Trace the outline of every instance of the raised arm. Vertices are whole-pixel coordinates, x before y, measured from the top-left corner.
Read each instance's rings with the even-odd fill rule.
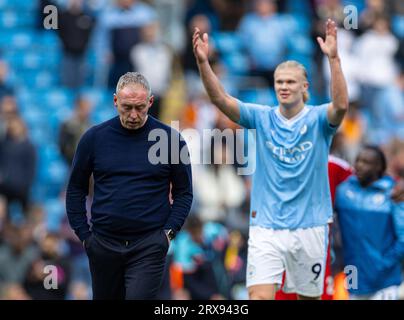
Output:
[[[338,54],[337,41],[337,30],[336,23],[329,18],[326,23],[326,34],[325,41],[319,37],[317,39],[323,53],[328,57],[331,73],[331,92],[332,102],[329,106],[327,116],[328,116],[328,120],[332,125],[336,126],[340,125],[348,108],[349,103],[347,85],[342,71],[340,58]]]
[[[238,122],[240,118],[240,113],[237,100],[226,93],[218,78],[214,73],[209,63],[208,58],[209,47],[208,40],[208,33],[201,34],[199,29],[196,27],[193,36],[193,49],[203,84],[212,103],[218,107],[222,112],[234,122]]]

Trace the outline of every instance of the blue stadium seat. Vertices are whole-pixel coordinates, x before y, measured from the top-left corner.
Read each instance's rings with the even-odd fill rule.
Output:
[[[28,0],[30,1],[22,0],[0,0],[0,10],[11,10],[28,11],[33,11],[37,9],[38,7],[38,1],[36,0]]]
[[[229,53],[225,55],[223,55],[222,60],[224,65],[228,71],[231,75],[245,75],[249,70],[250,65],[249,60],[247,56],[239,52],[235,52],[233,53]]]
[[[364,8],[365,10],[366,4],[366,0],[342,0],[341,3],[345,7],[349,5],[352,5],[356,7],[358,11],[359,15],[361,13]]]
[[[47,199],[44,204],[45,214],[45,223],[47,231],[54,232],[59,232],[62,225],[63,221],[66,216],[65,212],[65,208],[64,201],[63,201],[59,198],[50,198],[52,199]]]
[[[212,34],[212,38],[213,44],[216,50],[221,53],[225,54],[228,53],[232,53],[236,52],[240,50],[242,46],[240,39],[236,33],[234,32],[216,32]]]
[[[47,123],[48,119],[48,115],[44,110],[40,110],[39,108],[29,108],[21,110],[21,113],[22,117],[29,128],[38,127],[40,127]]]
[[[0,13],[0,29],[30,28],[34,28],[36,21],[36,16],[34,12],[21,12],[17,10],[2,10]]]
[[[94,108],[98,108],[103,106],[109,103],[112,107],[113,99],[113,92],[107,89],[102,88],[95,88],[87,87],[89,88],[84,88],[80,90],[80,94],[84,96],[86,98],[92,103]]]
[[[393,31],[399,38],[404,39],[404,15],[396,15],[392,17],[391,26],[391,27]]]
[[[308,16],[311,12],[310,4],[309,1],[293,0],[286,0],[286,11],[292,13],[299,13],[304,14]]]
[[[14,70],[37,70],[58,71],[58,66],[60,63],[61,58],[60,53],[53,51],[48,50],[45,52],[41,50],[8,50],[4,56],[6,61],[8,61]]]
[[[35,146],[39,148],[45,145],[47,145],[55,142],[55,136],[52,134],[50,129],[45,126],[39,126],[39,124],[37,124],[30,128],[28,129],[28,133],[31,140]]]
[[[112,106],[109,108],[105,108],[105,107],[100,110],[98,109],[100,108],[95,108],[91,114],[91,120],[94,124],[98,124],[110,119],[116,116],[117,114],[114,108]]]
[[[74,104],[75,94],[74,92],[68,89],[60,87],[54,87],[56,88],[49,89],[45,91],[42,98],[45,104],[55,110],[59,109],[63,107],[70,109],[72,109]]]
[[[287,28],[289,32],[293,33],[294,35],[297,34],[303,34],[308,36],[310,34],[311,30],[311,25],[312,21],[307,16],[300,13],[295,13],[291,14],[287,14],[281,17],[284,22],[285,28]]]
[[[32,47],[36,40],[36,34],[33,32],[23,31],[19,30],[15,31],[8,30],[10,31],[4,31],[0,32],[0,48],[3,50],[9,50],[22,49],[26,50]]]
[[[20,87],[25,87],[33,89],[45,89],[57,85],[59,81],[57,77],[58,76],[55,72],[51,72],[44,70],[46,71],[35,72],[31,72],[27,71],[23,72],[18,72],[16,75],[16,85]]]
[[[56,30],[45,30],[39,34],[39,42],[42,47],[46,50],[50,51],[51,50],[61,49],[61,43]]]
[[[315,48],[313,43],[311,39],[307,36],[299,33],[300,34],[296,34],[293,36],[293,40],[288,42],[288,48],[291,52],[295,52],[296,54],[307,55],[312,55],[314,52]]]
[[[66,107],[61,107],[51,110],[49,109],[48,113],[49,115],[49,125],[53,135],[57,140],[57,136],[60,128],[61,123],[62,123],[67,120],[72,116],[72,110]]]
[[[39,180],[44,183],[63,184],[68,173],[68,169],[59,151],[58,147],[55,142],[50,144],[44,145],[39,148],[39,167],[38,176]]]
[[[267,88],[248,88],[250,89],[246,89],[240,90],[239,94],[240,100],[251,103],[255,103],[264,105],[268,105],[272,106],[276,104],[277,104],[276,95],[273,89]]]

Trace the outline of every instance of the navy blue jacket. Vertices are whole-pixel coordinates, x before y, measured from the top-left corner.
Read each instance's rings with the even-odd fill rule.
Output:
[[[178,132],[149,115],[144,126],[136,130],[129,130],[123,127],[118,116],[112,119],[91,128],[83,135],[78,145],[73,162],[71,174],[67,188],[66,205],[68,220],[80,240],[86,239],[92,231],[98,234],[122,240],[130,240],[154,229],[173,229],[179,232],[190,210],[193,196],[192,191],[192,177],[187,146]],[[91,210],[91,232],[86,216],[86,199],[89,189],[89,179],[92,173],[94,178],[94,194]],[[173,203],[169,201],[170,185]]]

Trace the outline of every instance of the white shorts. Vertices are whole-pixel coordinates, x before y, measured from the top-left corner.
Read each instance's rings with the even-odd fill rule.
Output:
[[[323,291],[325,267],[327,254],[328,238],[328,225],[324,226],[303,229],[289,230],[285,229],[279,230],[270,229],[257,226],[251,226],[249,230],[247,272],[247,287],[264,284],[281,284],[284,272],[286,272],[286,280],[283,289],[286,293],[292,292],[309,297],[317,297],[322,295]]]
[[[398,300],[399,290],[399,286],[391,286],[384,289],[378,291],[372,294],[362,295],[349,294],[349,298],[351,300]]]

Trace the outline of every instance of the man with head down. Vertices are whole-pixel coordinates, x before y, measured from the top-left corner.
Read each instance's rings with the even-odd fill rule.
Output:
[[[191,169],[187,147],[179,133],[147,114],[154,100],[147,79],[137,72],[128,72],[119,79],[114,97],[114,103],[119,115],[91,128],[83,135],[78,145],[73,162],[66,197],[66,206],[69,223],[84,246],[89,259],[94,299],[154,299],[160,287],[167,253],[170,242],[182,226],[190,210],[193,199]],[[156,161],[150,157],[157,154],[150,151],[156,143],[156,139],[150,139],[154,132],[167,135],[159,151],[161,158],[168,161]],[[89,189],[89,179],[92,174],[94,179],[94,194],[91,210],[91,228],[86,218],[86,199]]]

